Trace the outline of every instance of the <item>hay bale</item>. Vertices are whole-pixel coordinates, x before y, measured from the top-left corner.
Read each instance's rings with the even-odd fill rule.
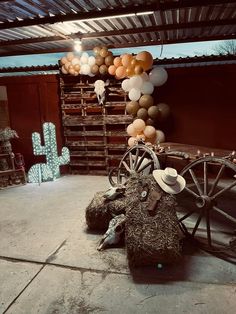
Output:
[[[125,208],[124,197],[120,195],[117,199],[113,200],[108,200],[103,197],[105,191],[101,192],[96,192],[93,199],[87,207],[85,211],[85,216],[87,225],[89,229],[94,230],[106,230],[108,227],[110,221],[113,217],[114,215],[118,215],[124,213],[125,213]]]
[[[173,263],[179,260],[181,256],[180,234],[176,210],[177,203],[174,195],[169,195],[162,190],[156,182],[152,175],[146,176],[139,176],[135,176],[130,178],[127,184],[126,198],[129,202],[126,208],[126,229],[125,234],[127,250],[127,254],[130,266],[156,265],[158,263]],[[151,198],[152,193],[157,193],[160,198],[154,211],[150,212],[148,210],[153,202]],[[140,197],[143,190],[148,190],[147,198],[145,201]]]

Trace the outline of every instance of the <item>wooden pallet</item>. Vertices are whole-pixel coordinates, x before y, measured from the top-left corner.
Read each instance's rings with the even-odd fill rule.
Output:
[[[94,90],[94,83],[98,78],[91,78],[83,76],[76,77],[61,75],[60,80],[61,104],[63,131],[65,139],[65,146],[69,147],[71,159],[69,167],[70,173],[75,174],[79,173],[94,174],[108,174],[111,169],[119,164],[121,157],[127,149],[127,141],[128,137],[126,131],[127,125],[132,122],[132,117],[126,114],[125,110],[127,99],[127,94],[121,89],[121,83],[116,80],[110,80],[109,91],[105,105],[99,105],[96,94]]]

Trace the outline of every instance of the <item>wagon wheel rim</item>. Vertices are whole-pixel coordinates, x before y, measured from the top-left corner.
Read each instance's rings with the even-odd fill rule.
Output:
[[[154,151],[143,144],[137,144],[126,151],[121,160],[118,167],[117,174],[117,183],[120,184],[125,184],[125,183],[131,175],[138,173],[141,175],[145,173],[146,174],[153,173],[151,172],[155,169],[159,169],[160,168],[160,164],[158,159]]]
[[[202,228],[201,224],[205,223],[206,243],[204,243],[204,248],[211,250],[217,250],[220,246],[216,241],[212,239],[214,233],[215,235],[217,231],[213,229],[213,216],[218,215],[223,220],[230,222],[232,225],[232,229],[236,227],[236,215],[232,212],[233,208],[222,208],[222,201],[224,196],[228,193],[236,190],[236,165],[231,161],[221,158],[208,156],[201,158],[191,163],[184,168],[180,174],[186,179],[186,183],[185,192],[194,204],[193,208],[179,218],[180,223],[184,223],[189,219],[195,219],[191,228],[187,228],[188,232],[193,238],[197,238],[196,234]],[[228,171],[230,171],[230,177],[225,185],[220,186],[224,179],[224,174]],[[210,171],[213,167],[217,167],[216,173],[212,176]],[[229,248],[227,245],[223,245],[221,249]],[[202,170],[200,177],[197,171]]]

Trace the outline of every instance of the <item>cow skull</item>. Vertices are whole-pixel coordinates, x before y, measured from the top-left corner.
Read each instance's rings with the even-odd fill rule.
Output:
[[[120,240],[123,233],[124,233],[125,227],[126,216],[123,214],[121,214],[115,217],[110,220],[108,229],[104,235],[103,236],[99,244],[98,249],[99,251],[104,249],[108,246],[112,244],[117,244]]]

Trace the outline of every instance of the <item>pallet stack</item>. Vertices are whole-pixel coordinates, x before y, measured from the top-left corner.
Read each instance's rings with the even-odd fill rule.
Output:
[[[122,156],[127,148],[127,139],[126,128],[128,124],[132,122],[132,117],[126,114],[125,109],[127,98],[126,93],[122,90],[120,81],[115,80],[111,80],[107,89],[106,96],[106,101],[104,105],[99,105],[96,94],[94,90],[94,83],[97,78],[89,78],[84,76],[76,77],[72,77],[68,75],[61,75],[60,78],[61,103],[62,119],[65,141],[65,145],[69,148],[71,159],[69,167],[72,174],[84,174],[107,175],[112,168],[118,165]]]

